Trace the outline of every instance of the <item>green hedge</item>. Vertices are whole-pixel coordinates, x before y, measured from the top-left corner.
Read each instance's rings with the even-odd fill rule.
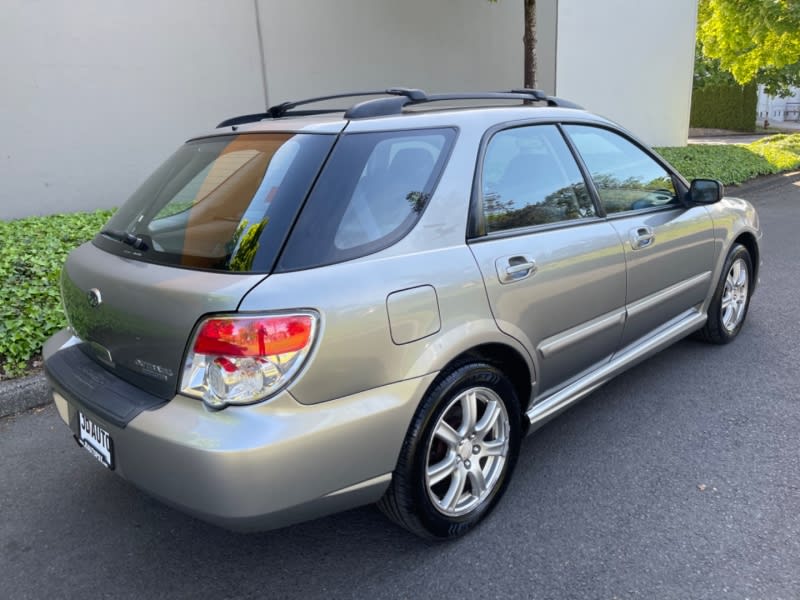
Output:
[[[746,145],[718,144],[695,144],[684,147],[664,147],[655,149],[689,180],[696,178],[712,178],[720,180],[725,184],[738,184],[761,175],[772,174],[800,167],[800,134],[770,136]]]
[[[745,86],[731,85],[710,85],[694,89],[692,95],[690,118],[690,128],[708,128],[725,129],[739,131],[755,131],[757,100],[757,87],[754,82]]]
[[[69,251],[93,237],[110,217],[111,211],[35,217],[12,221],[0,221],[0,379],[21,374],[28,370],[47,337],[66,325],[61,306],[59,278],[61,267]]]

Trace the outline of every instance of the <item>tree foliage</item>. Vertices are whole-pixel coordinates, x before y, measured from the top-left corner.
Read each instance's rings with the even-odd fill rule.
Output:
[[[696,84],[720,84],[731,77],[741,85],[754,81],[765,85],[767,93],[774,95],[789,95],[789,86],[800,85],[800,0],[700,0],[698,15],[698,49],[695,72]]]

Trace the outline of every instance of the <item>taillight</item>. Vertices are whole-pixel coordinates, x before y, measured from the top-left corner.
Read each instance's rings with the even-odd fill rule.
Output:
[[[202,399],[209,406],[218,409],[230,404],[247,404],[263,400],[284,387],[301,367],[313,343],[316,331],[317,317],[310,311],[288,314],[248,316],[221,316],[209,318],[201,322],[193,339],[184,366],[180,393]]]

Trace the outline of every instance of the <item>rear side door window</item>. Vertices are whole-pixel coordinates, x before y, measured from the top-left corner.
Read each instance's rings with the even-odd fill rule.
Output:
[[[420,217],[430,199],[455,137],[454,129],[429,129],[427,130],[357,133],[343,136],[336,145],[300,216],[279,262],[279,270],[288,271],[314,267],[348,260],[373,253],[392,245],[408,233]]]
[[[679,204],[679,198],[671,174],[652,157],[629,140],[618,134],[603,128],[580,125],[565,125],[565,129],[582,158],[588,169],[606,213],[611,214]]]
[[[482,208],[485,233],[491,233],[595,217],[596,211],[577,164],[556,125],[533,125],[500,131],[491,138],[484,156],[482,175]]]

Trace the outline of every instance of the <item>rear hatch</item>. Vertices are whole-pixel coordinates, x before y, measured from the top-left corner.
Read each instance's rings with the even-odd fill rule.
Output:
[[[165,400],[175,394],[181,375],[183,357],[194,327],[203,315],[235,311],[245,294],[268,275],[303,202],[335,140],[335,135],[283,133],[253,133],[219,136],[190,141],[169,158],[117,212],[97,238],[72,252],[62,272],[62,296],[69,323],[83,342],[82,349],[104,367],[125,380]]]

